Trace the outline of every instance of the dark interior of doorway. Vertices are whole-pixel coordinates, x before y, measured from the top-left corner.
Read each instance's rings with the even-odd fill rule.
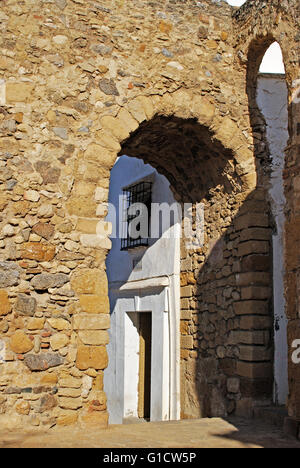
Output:
[[[151,357],[152,335],[152,312],[144,312],[139,314],[140,318],[139,323],[140,351],[139,360],[139,386],[138,390],[139,392],[138,403],[138,417],[147,421],[150,421],[151,411]]]

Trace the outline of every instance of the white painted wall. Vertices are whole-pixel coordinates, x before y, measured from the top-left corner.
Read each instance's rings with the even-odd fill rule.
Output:
[[[284,282],[284,231],[285,217],[284,213],[285,201],[283,182],[282,176],[284,167],[284,151],[286,147],[288,139],[288,104],[287,88],[284,75],[280,76],[268,75],[264,74],[259,76],[258,82],[257,99],[258,105],[266,120],[267,126],[267,137],[269,144],[272,161],[271,186],[269,191],[272,204],[272,209],[277,229],[277,233],[273,235],[273,265],[274,311],[275,318],[274,331],[275,348],[274,365],[274,403],[283,405],[286,404],[288,393],[288,372],[287,368],[288,362],[287,339],[287,321],[285,313]]]
[[[129,251],[121,251],[121,241],[119,237],[112,239],[112,248],[107,259],[107,269],[111,310],[110,342],[108,346],[109,364],[104,375],[104,386],[108,399],[108,408],[110,416],[110,423],[122,423],[124,418],[137,417],[138,379],[139,345],[136,323],[138,313],[152,312],[152,361],[151,420],[179,419],[180,346],[179,338],[180,304],[180,224],[176,223],[161,238],[150,240],[149,247],[136,248]],[[175,201],[166,178],[139,159],[122,156],[116,163],[111,172],[109,202],[118,208],[122,188],[149,177],[152,181],[152,202],[172,205]],[[109,210],[107,220],[118,225],[120,213],[117,208],[117,218],[112,218],[113,210]],[[139,260],[139,268],[133,268],[133,260]]]

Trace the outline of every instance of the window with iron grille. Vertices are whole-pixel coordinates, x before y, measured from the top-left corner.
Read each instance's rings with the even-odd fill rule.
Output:
[[[124,189],[123,190],[123,231],[121,241],[121,250],[126,250],[142,246],[149,246],[149,240],[150,220],[151,212],[152,190],[152,182],[144,181]],[[136,229],[133,236],[133,225]]]

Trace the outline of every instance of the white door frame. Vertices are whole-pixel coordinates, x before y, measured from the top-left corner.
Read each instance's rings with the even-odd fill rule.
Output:
[[[116,392],[120,394],[114,399],[121,402],[122,418],[137,417],[137,400],[138,396],[136,374],[138,363],[138,357],[133,357],[136,351],[137,339],[134,335],[133,325],[130,321],[128,313],[152,312],[152,333],[151,396],[151,421],[174,420],[180,419],[180,336],[179,332],[180,320],[180,290],[179,275],[173,275],[169,277],[152,278],[147,280],[133,281],[118,286],[114,284],[113,292],[116,297],[116,303],[114,311],[116,324],[116,374]]]

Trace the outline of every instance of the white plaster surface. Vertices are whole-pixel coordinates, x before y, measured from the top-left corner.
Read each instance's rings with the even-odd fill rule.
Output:
[[[284,282],[284,229],[285,217],[284,212],[285,204],[285,200],[282,175],[284,167],[284,153],[288,139],[288,106],[287,87],[285,81],[285,76],[261,75],[258,80],[257,100],[258,105],[266,120],[267,126],[267,135],[272,161],[271,186],[269,191],[271,200],[272,209],[277,231],[273,236],[273,275],[274,297],[274,338],[275,344],[274,367],[274,403],[284,405],[286,402],[288,394],[288,373],[287,366],[288,362],[287,341],[287,321],[285,313]]]
[[[173,225],[161,238],[151,240],[148,248],[137,248],[130,251],[120,251],[121,241],[118,237],[112,239],[112,248],[107,259],[107,269],[111,310],[110,342],[108,346],[109,364],[104,375],[104,386],[108,399],[108,408],[110,416],[110,423],[122,423],[124,418],[137,417],[138,385],[139,341],[137,327],[139,313],[152,312],[152,354],[151,377],[151,421],[178,419],[180,410],[179,406],[180,396],[179,387],[180,375],[179,368],[180,358],[179,353],[180,287],[180,223]],[[141,160],[122,156],[116,163],[112,170],[109,197],[109,202],[118,208],[120,194],[123,188],[148,177],[152,180],[152,202],[172,205],[175,201],[167,179]],[[112,210],[108,211],[107,221],[119,224],[119,210],[117,209],[117,220],[113,219]],[[139,261],[139,268],[133,268],[133,260]]]

